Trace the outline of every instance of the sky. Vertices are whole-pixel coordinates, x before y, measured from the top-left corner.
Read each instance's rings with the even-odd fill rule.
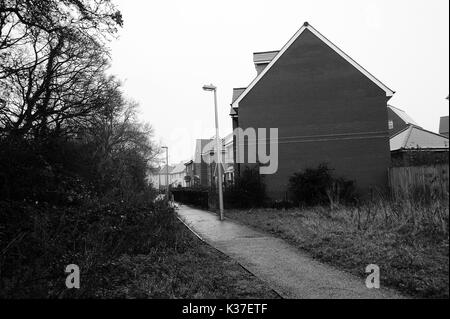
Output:
[[[111,43],[112,53],[112,65],[111,72],[123,81],[126,96],[140,104],[140,120],[153,125],[156,143],[170,147],[170,162],[175,164],[193,157],[196,139],[213,137],[215,133],[213,94],[202,90],[203,85],[211,83],[218,87],[219,119],[221,136],[225,136],[233,131],[229,114],[233,87],[247,87],[257,74],[253,64],[253,52],[280,50],[306,21],[386,85],[397,92],[389,103],[404,110],[417,122],[426,129],[438,132],[440,116],[448,115],[449,73],[449,0],[280,0],[276,1],[256,0],[166,0],[162,1],[134,0],[114,0],[124,17],[124,25],[119,34],[119,38]]]

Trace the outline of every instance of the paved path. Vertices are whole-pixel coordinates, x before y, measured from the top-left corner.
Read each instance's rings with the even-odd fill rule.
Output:
[[[398,294],[389,290],[368,290],[365,285],[365,280],[353,276],[318,262],[282,240],[250,228],[231,220],[220,222],[216,215],[205,211],[194,209],[184,206],[180,206],[178,213],[182,221],[204,241],[235,260],[252,273],[264,281],[284,298],[297,299],[345,299],[349,298],[356,299],[403,298]]]

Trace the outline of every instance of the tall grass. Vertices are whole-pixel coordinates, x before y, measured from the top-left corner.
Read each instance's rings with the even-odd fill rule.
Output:
[[[395,288],[409,296],[429,298],[448,298],[449,294],[449,204],[447,200],[424,201],[420,198],[395,201],[380,197],[369,201],[351,206],[338,205],[286,210],[263,209],[250,211],[235,211],[227,212],[228,216],[271,233],[288,241],[307,252],[314,258],[352,273],[363,278],[367,276],[365,269],[368,264],[377,264],[381,269],[382,286]]]
[[[448,238],[449,234],[449,206],[448,201],[442,200],[434,201],[428,204],[421,201],[414,201],[410,199],[405,199],[401,201],[391,201],[379,199],[354,207],[339,207],[331,211],[332,214],[343,218],[348,225],[353,227],[360,231],[375,231],[386,230],[406,232],[412,236],[420,234],[431,238],[440,239]]]

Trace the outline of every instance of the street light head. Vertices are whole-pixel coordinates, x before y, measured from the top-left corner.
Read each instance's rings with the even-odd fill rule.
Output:
[[[217,89],[218,88],[211,84],[209,85],[207,85],[203,86],[203,90],[206,91],[216,91]]]
[[[168,149],[168,147],[167,146],[163,146],[160,148],[164,149]]]

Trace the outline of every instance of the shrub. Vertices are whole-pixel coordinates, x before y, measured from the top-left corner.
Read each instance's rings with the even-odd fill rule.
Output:
[[[34,139],[17,136],[0,137],[0,298],[37,298],[92,297],[97,289],[105,283],[103,267],[123,255],[142,254],[176,245],[178,232],[174,230],[176,219],[172,210],[155,202],[156,191],[144,183],[148,164],[145,155],[129,149],[129,143],[125,141],[125,147],[99,157],[101,146],[82,140],[60,136],[48,136],[44,138]],[[82,270],[83,282],[81,291],[66,293],[64,268],[70,264],[77,264]]]
[[[287,200],[278,200],[270,203],[270,205],[267,205],[269,209],[270,208],[280,210],[287,210],[292,209],[296,206],[294,203],[294,202]]]
[[[253,168],[247,167],[236,179],[234,185],[227,187],[224,193],[224,203],[226,208],[246,208],[261,207],[265,205],[267,199],[266,192],[266,187],[257,167]]]
[[[0,244],[0,298],[26,298],[93,297],[102,286],[112,284],[104,281],[108,274],[103,271],[123,255],[147,254],[154,251],[172,249],[176,247],[178,234],[176,217],[172,209],[156,209],[143,202],[101,204],[98,200],[75,207],[58,207],[26,202],[0,202],[0,226]],[[77,264],[83,272],[83,283],[80,291],[66,292],[64,268],[70,264]]]
[[[191,189],[187,188],[179,188],[171,190],[175,201],[186,205],[190,205],[199,207],[204,209],[208,209],[208,195],[209,197],[208,191],[200,188]]]
[[[326,164],[322,164],[316,169],[307,169],[302,172],[296,173],[290,178],[289,185],[289,190],[293,200],[296,205],[311,206],[329,204],[332,206],[341,202],[346,203],[352,203],[356,199],[354,182],[345,179],[340,177],[338,178],[334,177],[331,168],[330,170]]]

